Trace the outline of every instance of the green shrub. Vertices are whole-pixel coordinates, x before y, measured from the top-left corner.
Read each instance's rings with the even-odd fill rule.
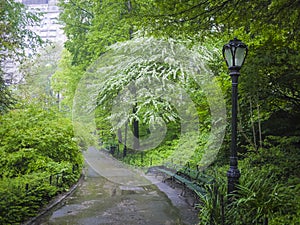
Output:
[[[23,108],[15,109],[4,115],[0,116],[0,201],[0,224],[18,224],[28,218],[35,215],[39,209],[53,198],[57,194],[67,190],[73,184],[77,181],[80,175],[83,162],[82,154],[74,138],[73,130],[71,121],[63,117],[56,112],[49,109],[45,110],[34,105]]]

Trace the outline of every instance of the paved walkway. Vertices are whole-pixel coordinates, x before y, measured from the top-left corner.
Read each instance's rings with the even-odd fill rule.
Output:
[[[100,224],[115,225],[168,225],[175,224],[179,225],[183,224],[190,225],[198,223],[197,213],[187,204],[185,200],[178,195],[179,190],[173,189],[158,180],[152,176],[146,176],[141,172],[134,170],[119,162],[108,154],[99,151],[94,148],[90,148],[84,153],[86,161],[86,179],[73,195],[66,200],[61,206],[53,210],[37,221],[33,224],[46,225],[68,225],[96,225]]]
[[[144,173],[138,170],[134,170],[123,163],[117,160],[110,155],[91,147],[84,154],[85,160],[88,165],[101,176],[113,182],[121,185],[134,186],[146,186],[151,185],[151,182],[145,178]]]

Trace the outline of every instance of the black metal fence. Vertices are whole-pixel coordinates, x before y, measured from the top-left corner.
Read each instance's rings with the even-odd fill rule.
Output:
[[[25,189],[27,193],[30,189],[31,184],[35,186],[36,185],[32,183],[48,183],[48,181],[50,185],[58,187],[62,187],[67,181],[66,176],[71,175],[64,171],[62,172],[56,173],[42,177],[38,179],[34,180],[34,182],[27,182],[25,185]],[[74,174],[79,168],[79,166],[80,165],[76,164],[72,166],[72,174]]]
[[[26,175],[14,178],[4,178],[0,179],[0,224],[19,224],[23,221],[31,217],[34,217],[42,206],[46,204],[56,195],[69,189],[72,184],[76,182],[77,176],[81,174],[79,170],[81,167],[77,164],[67,170],[51,174],[45,173]]]

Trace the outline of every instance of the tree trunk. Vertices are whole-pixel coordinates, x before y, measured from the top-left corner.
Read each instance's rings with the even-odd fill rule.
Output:
[[[134,137],[133,138],[133,149],[135,149],[136,150],[140,148],[139,137],[139,122],[135,119],[134,119],[132,124]],[[132,9],[132,7],[131,0],[128,0],[127,3],[127,7],[128,13],[131,13]],[[132,24],[129,29],[129,37],[130,41],[132,39],[133,29]],[[137,113],[136,112],[136,104],[133,108],[133,114]],[[135,90],[134,91],[135,93]]]
[[[257,152],[257,143],[255,129],[253,118],[253,112],[252,101],[250,97],[250,117],[252,129],[252,131],[254,146],[254,147]]]
[[[131,13],[132,9],[132,7],[131,0],[128,0],[127,3],[127,8],[129,15]],[[134,37],[132,37],[133,31],[132,24],[129,29],[129,38],[130,40]]]
[[[118,135],[117,133],[118,137],[118,142],[119,144],[122,143],[122,132],[121,128],[118,128]]]
[[[140,148],[139,135],[139,122],[135,119],[134,119],[132,124],[133,128],[133,135],[134,133],[133,142],[133,149],[138,150]],[[136,112],[136,106],[134,106],[133,109],[133,114],[137,113]]]
[[[262,148],[262,133],[261,126],[260,111],[259,104],[257,104],[258,116],[258,122],[259,136],[259,148]]]
[[[128,122],[126,122],[125,125],[124,140],[124,145],[123,154],[123,158],[126,157],[127,153],[127,136],[128,126]]]

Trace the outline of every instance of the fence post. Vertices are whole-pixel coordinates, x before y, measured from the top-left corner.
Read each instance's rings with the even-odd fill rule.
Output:
[[[143,152],[141,152],[141,165],[143,166],[144,161],[143,158]]]
[[[74,173],[77,169],[78,171],[79,165],[77,163],[73,165],[72,169],[72,173]]]
[[[221,217],[222,225],[225,225],[225,210],[224,201],[224,197],[221,193],[220,195],[220,199],[221,209]]]
[[[65,182],[64,178],[65,176],[65,172],[62,172],[62,181],[61,179],[62,183],[61,185],[63,185]]]
[[[113,155],[115,154],[116,146],[115,145],[111,145],[110,148],[110,149],[109,153]]]

